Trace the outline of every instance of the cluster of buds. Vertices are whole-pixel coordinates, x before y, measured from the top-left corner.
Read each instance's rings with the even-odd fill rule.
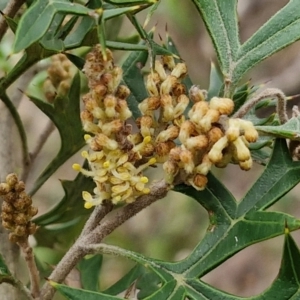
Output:
[[[72,78],[74,73],[71,68],[72,64],[71,63],[64,54],[58,54],[51,57],[52,62],[47,71],[48,76],[44,83],[43,87],[46,99],[49,103],[53,103],[54,100],[57,95],[65,96],[68,92],[70,88]]]
[[[87,77],[90,90],[83,98],[84,108],[81,114],[81,118],[84,130],[89,133],[84,137],[89,147],[89,151],[83,151],[82,156],[89,161],[90,170],[83,169],[79,164],[74,164],[73,169],[81,172],[87,176],[92,177],[95,183],[94,196],[85,190],[82,197],[85,201],[85,208],[90,208],[101,203],[106,200],[112,201],[113,205],[122,202],[129,203],[134,201],[139,196],[151,192],[147,186],[148,178],[143,175],[143,170],[157,162],[154,157],[144,160],[144,154],[151,141],[148,137],[139,139],[132,134],[132,125],[127,123],[132,114],[127,105],[126,99],[130,93],[129,89],[125,86],[120,84],[122,77],[122,69],[114,64],[112,54],[108,49],[103,57],[100,46],[96,46],[87,56],[84,71]]]
[[[187,95],[185,85],[180,81],[187,74],[187,66],[183,63],[175,63],[173,56],[163,56],[161,61],[156,60],[154,69],[148,76],[146,82],[146,86],[149,96],[139,104],[139,108],[143,116],[137,122],[140,130],[139,134],[145,138],[151,139],[152,151],[149,151],[148,155],[154,155],[159,163],[165,162],[168,158],[170,151],[176,146],[175,141],[179,134],[180,128],[185,119],[184,113],[188,106],[190,101]]]
[[[6,182],[0,184],[0,195],[3,199],[1,215],[3,227],[11,231],[9,237],[10,241],[17,243],[21,243],[27,240],[28,236],[34,234],[37,228],[35,224],[31,222],[32,217],[36,215],[38,211],[35,207],[32,206],[32,200],[30,196],[26,194],[25,190],[25,186],[24,182],[18,180],[17,174],[9,174],[6,178]]]
[[[193,86],[190,90],[190,97],[194,104],[188,113],[188,119],[181,123],[178,139],[182,144],[170,150],[169,159],[164,163],[163,167],[166,173],[166,180],[171,184],[178,175],[186,183],[193,186],[196,190],[204,190],[208,180],[206,176],[213,166],[224,167],[231,162],[238,163],[243,170],[251,169],[252,163],[251,155],[247,143],[256,141],[258,134],[251,122],[240,119],[227,118],[233,112],[234,106],[234,102],[228,98],[213,97],[209,102],[205,100],[206,93],[198,88],[197,86]]]
[[[146,86],[149,96],[140,103],[138,107],[143,115],[135,121],[139,131],[133,132],[128,120],[132,115],[127,105],[126,100],[130,93],[129,89],[121,84],[122,76],[122,69],[114,65],[112,54],[108,49],[103,56],[100,46],[96,46],[87,56],[84,71],[87,77],[90,92],[83,97],[84,109],[81,114],[83,129],[90,134],[85,134],[85,139],[89,147],[89,151],[83,151],[82,156],[89,161],[90,170],[83,169],[79,164],[74,164],[73,168],[87,176],[92,177],[95,183],[94,196],[84,190],[83,195],[86,209],[99,204],[106,200],[110,201],[114,204],[121,202],[131,203],[139,196],[151,192],[147,186],[148,178],[142,174],[146,168],[156,163],[162,163],[166,181],[172,185],[176,179],[192,186],[199,190],[204,189],[207,183],[207,175],[213,165],[224,168],[229,162],[238,163],[243,170],[251,169],[252,163],[248,143],[257,141],[258,134],[251,122],[240,119],[227,117],[233,112],[234,103],[231,99],[225,98],[213,97],[210,101],[206,101],[206,91],[201,90],[196,86],[191,87],[188,97],[185,85],[181,82],[188,70],[184,63],[176,63],[172,56],[163,56],[161,61],[156,61],[154,68],[146,78]]]

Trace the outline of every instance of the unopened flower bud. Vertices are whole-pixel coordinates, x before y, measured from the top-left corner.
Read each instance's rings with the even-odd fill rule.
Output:
[[[207,177],[205,175],[199,174],[197,174],[189,179],[188,178],[188,183],[190,183],[195,189],[199,191],[204,190],[208,181]]]
[[[150,96],[159,96],[159,92],[157,88],[157,86],[155,82],[153,76],[154,78],[153,73],[147,76],[146,84],[146,88]]]
[[[167,76],[166,80],[162,82],[161,86],[160,87],[160,95],[168,95],[170,94],[172,90],[175,86],[177,82],[177,78],[174,76],[171,75]]]
[[[17,225],[14,230],[14,234],[15,234],[20,237],[22,236],[26,236],[27,235],[26,232],[27,234],[26,230],[26,226],[22,225]]]
[[[185,63],[177,63],[174,69],[172,70],[171,75],[172,76],[176,77],[177,79],[181,78],[185,76],[187,72],[187,67]]]
[[[166,129],[160,132],[157,137],[156,140],[156,142],[164,142],[169,140],[173,140],[177,138],[179,133],[179,128],[176,126],[171,125]]]
[[[209,109],[202,119],[198,122],[199,125],[204,132],[206,132],[210,130],[212,126],[212,124],[217,122],[219,120],[220,114],[217,110],[211,109]]]
[[[240,168],[243,170],[247,171],[251,169],[252,167],[253,162],[251,156],[248,160],[244,161],[240,161],[239,164]]]
[[[171,150],[172,149],[177,145],[172,141],[169,140],[169,141],[157,143],[155,147],[155,151],[158,156],[162,156],[163,157],[169,154]]]
[[[189,111],[188,115],[190,119],[193,123],[198,124],[200,121],[208,111],[209,110],[209,106],[207,102],[205,101],[199,101],[201,102],[196,102],[193,106],[191,110]]]
[[[175,61],[173,56],[169,56],[165,55],[167,56],[162,56],[162,61],[163,65],[169,69],[169,70],[173,70],[175,67]]]
[[[115,109],[117,104],[117,98],[115,96],[111,95],[107,95],[104,100],[105,112],[107,116],[107,117],[111,118],[115,117],[116,113]]]
[[[155,62],[155,70],[158,74],[161,81],[164,81],[165,80],[167,76],[164,68],[161,62],[157,60]]]
[[[10,173],[12,174],[8,174],[6,177],[6,183],[12,188],[17,184],[18,180],[17,175],[14,173]]]
[[[163,108],[163,120],[164,122],[168,122],[174,119],[174,110],[172,97],[169,95],[162,95],[161,98],[161,105]]]
[[[124,100],[130,95],[130,90],[127,86],[123,85],[119,85],[117,90],[116,93],[116,97],[117,97]]]
[[[228,122],[228,128],[225,133],[229,141],[235,141],[240,135],[240,119],[229,119]]]
[[[191,121],[187,120],[181,124],[180,129],[179,136],[178,136],[181,143],[184,144],[189,137],[195,133],[195,127],[193,123]]]
[[[234,142],[233,140],[233,145],[235,146],[236,150],[236,156],[239,162],[240,161],[244,161],[249,160],[251,156],[250,151],[245,144],[241,138],[242,137],[238,137]]]
[[[216,163],[220,161],[221,160],[223,155],[222,154],[223,149],[228,145],[228,140],[226,136],[225,136],[221,138],[213,145],[213,146],[211,150],[209,151],[208,156],[210,160],[212,163]]]
[[[254,126],[252,122],[245,120],[241,120],[240,125],[241,129],[245,130],[244,131],[244,136],[248,142],[255,142],[258,138],[258,133]]]
[[[0,183],[0,195],[4,195],[8,194],[10,190],[10,186],[6,183]]]
[[[175,162],[168,160],[163,165],[163,169],[165,172],[165,178],[166,182],[171,184],[173,182],[174,178],[178,173],[179,172],[179,168],[177,164]]]
[[[201,163],[199,165],[194,168],[194,172],[199,174],[206,175],[207,175],[210,170],[212,166],[212,162],[210,160],[208,156],[208,154],[205,154],[203,158]]]
[[[210,129],[207,134],[209,145],[209,147],[212,147],[220,138],[224,136],[224,134],[220,128],[218,127],[214,127]]]
[[[152,97],[147,98],[142,101],[138,106],[143,115],[151,114],[152,112],[153,111],[159,108],[161,103],[160,101],[160,97],[156,96],[152,96]]]
[[[185,143],[186,148],[190,150],[201,150],[205,149],[208,145],[208,140],[206,136],[204,135],[199,135],[197,136],[188,138]]]
[[[188,174],[192,173],[195,165],[194,164],[193,157],[192,153],[188,150],[185,149],[180,152],[180,159],[183,165],[183,167],[187,174]]]
[[[179,96],[177,100],[178,102],[174,109],[174,118],[176,118],[183,114],[187,107],[189,103],[189,98],[185,95],[183,94]]]
[[[209,105],[211,109],[215,109],[216,110],[221,114],[230,115],[232,112],[234,108],[234,103],[232,99],[226,98],[213,97],[210,101]]]
[[[101,127],[102,131],[105,135],[109,136],[113,133],[119,132],[121,130],[123,126],[123,122],[119,119],[116,119],[110,122],[104,123]]]
[[[95,136],[95,142],[102,147],[104,147],[111,150],[116,150],[118,147],[118,143],[114,140],[109,138],[105,135],[101,133],[100,133]]]
[[[172,90],[172,94],[176,97],[179,97],[181,95],[185,95],[186,93],[186,89],[185,85],[179,82],[176,82]]]
[[[132,113],[128,107],[127,102],[126,100],[119,99],[117,105],[116,110],[119,114],[119,118],[123,121],[127,120],[128,119],[132,116]]]
[[[194,85],[190,88],[189,93],[189,95],[191,99],[194,103],[202,101],[205,101],[207,96],[207,91],[205,90],[201,90],[198,86]]]
[[[176,148],[172,148],[170,151],[170,155],[169,153],[170,159],[171,160],[179,162],[180,160],[180,154],[182,150],[180,147],[174,147]]]
[[[24,213],[18,213],[14,219],[14,222],[18,225],[23,225],[27,224],[28,220],[28,218],[26,214]]]

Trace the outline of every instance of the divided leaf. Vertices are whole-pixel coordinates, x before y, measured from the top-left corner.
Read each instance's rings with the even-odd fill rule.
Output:
[[[74,78],[68,95],[63,97],[57,96],[53,105],[36,98],[29,96],[32,102],[52,120],[59,132],[61,139],[61,146],[58,154],[49,164],[36,181],[34,186],[30,193],[32,195],[36,192],[47,179],[68,159],[82,148],[85,144],[83,136],[82,126],[80,116],[80,109],[79,105],[80,99],[80,77],[78,73]]]

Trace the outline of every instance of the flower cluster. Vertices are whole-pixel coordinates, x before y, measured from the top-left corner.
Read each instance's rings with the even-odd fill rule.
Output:
[[[188,119],[181,124],[180,131],[178,137],[181,144],[170,151],[169,158],[163,165],[166,175],[166,180],[171,183],[178,174],[185,183],[193,186],[196,190],[203,190],[207,183],[207,175],[213,165],[220,167],[225,167],[229,162],[238,163],[243,170],[251,169],[252,161],[248,146],[248,142],[254,142],[258,138],[258,134],[251,122],[236,118],[228,118],[234,108],[234,104],[232,100],[228,98],[213,97],[209,102],[205,100],[205,92],[201,90],[197,87],[193,86],[190,91],[190,98],[194,103],[188,114]]]
[[[62,96],[66,95],[70,88],[71,80],[73,76],[73,72],[71,67],[72,65],[71,63],[64,54],[59,54],[52,56],[51,60],[52,60],[51,64],[47,71],[49,77],[45,80],[43,88],[46,98],[49,103],[53,103],[54,100],[57,95],[62,95]]]
[[[30,196],[26,194],[25,189],[25,185],[23,181],[19,181],[16,174],[9,174],[6,178],[6,182],[0,184],[0,194],[3,198],[2,209],[1,213],[2,223],[3,227],[11,231],[9,238],[12,242],[21,243],[27,239],[29,235],[34,234],[37,228],[35,224],[31,222],[32,217],[36,215],[38,211],[35,207],[32,206],[32,200]]]
[[[181,82],[187,72],[187,67],[183,62],[176,63],[172,56],[163,56],[161,61],[156,61],[153,69],[146,79],[146,86],[149,96],[140,103],[138,107],[143,115],[135,121],[138,129],[135,133],[128,121],[132,114],[127,105],[126,100],[130,93],[129,89],[125,86],[120,84],[122,79],[122,69],[114,65],[112,54],[108,49],[104,58],[100,46],[96,46],[87,56],[84,70],[88,80],[90,92],[83,97],[85,107],[81,115],[84,130],[89,133],[84,136],[90,151],[83,151],[82,156],[88,160],[91,170],[86,170],[77,164],[73,165],[74,169],[81,171],[84,175],[92,177],[96,185],[93,196],[84,190],[83,195],[86,209],[108,200],[115,204],[122,202],[128,203],[134,201],[140,195],[149,193],[149,188],[145,187],[149,179],[143,175],[143,170],[156,163],[162,163],[165,174],[165,180],[172,185],[176,179],[192,186],[199,190],[204,189],[207,183],[207,175],[213,165],[224,168],[229,162],[238,163],[243,170],[251,169],[252,163],[248,143],[256,141],[258,134],[251,122],[236,118],[229,117],[234,108],[234,102],[228,98],[213,97],[210,101],[206,100],[206,91],[200,90],[196,85],[190,89],[188,97],[185,85]]]
[[[92,177],[96,185],[93,195],[86,191],[83,192],[83,198],[85,201],[85,207],[90,208],[101,203],[106,200],[110,200],[115,204],[122,202],[131,203],[138,196],[151,192],[146,186],[148,182],[148,178],[143,175],[143,170],[156,162],[155,158],[150,158],[144,161],[144,154],[150,142],[149,137],[139,138],[132,133],[132,125],[127,123],[132,114],[127,105],[126,99],[130,93],[129,89],[125,86],[120,84],[122,77],[122,69],[114,65],[112,54],[108,49],[106,52],[106,60],[103,56],[100,46],[96,46],[87,56],[84,71],[88,79],[88,84],[91,91],[83,96],[84,109],[81,114],[81,118],[84,130],[90,134],[85,134],[85,140],[89,147],[89,151],[83,151],[81,155],[89,161],[90,170],[85,170],[78,164],[73,165],[74,169],[83,173],[84,175]]]

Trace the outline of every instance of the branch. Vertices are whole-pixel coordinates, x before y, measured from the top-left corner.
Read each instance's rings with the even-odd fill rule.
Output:
[[[263,91],[254,97],[250,99],[231,117],[236,118],[241,118],[247,114],[252,107],[253,107],[259,102],[265,99],[270,98],[277,98],[277,113],[279,117],[279,119],[281,123],[282,124],[286,123],[288,119],[286,111],[286,98],[283,92],[279,89],[274,88],[270,88]]]
[[[81,234],[79,238],[62,259],[49,277],[50,280],[60,283],[64,280],[69,273],[84,256],[89,253],[89,249],[84,249],[84,246],[101,242],[101,240],[129,219],[148,206],[156,201],[165,197],[170,188],[169,184],[162,180],[154,183],[151,188],[151,192],[136,199],[136,201],[121,208],[115,217],[111,220],[97,226],[96,223],[102,215],[102,208],[98,208],[96,207],[94,211],[83,230],[83,232],[87,232],[96,225],[96,226],[91,232],[86,235]],[[47,281],[41,290],[41,299],[46,300],[51,300],[55,292],[55,290]],[[108,212],[108,207],[103,210]]]
[[[27,241],[23,243],[19,243],[19,245],[22,250],[24,254],[25,261],[26,261],[29,273],[31,286],[31,293],[33,297],[34,298],[38,298],[40,294],[39,286],[40,282],[39,272],[36,265],[33,253],[33,251],[28,242],[28,240],[25,240]]]
[[[11,0],[7,5],[3,12],[3,14],[8,16],[9,17],[13,18],[17,12],[25,2],[25,0]],[[2,18],[0,21],[0,41],[1,41],[8,27],[7,23],[4,17],[2,17]]]

